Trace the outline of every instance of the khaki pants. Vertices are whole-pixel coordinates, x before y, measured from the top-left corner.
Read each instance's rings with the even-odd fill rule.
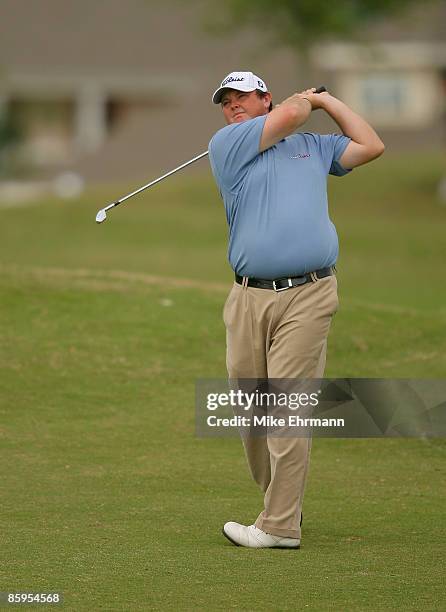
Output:
[[[227,367],[229,379],[252,378],[322,378],[325,366],[327,338],[332,317],[338,307],[337,278],[333,275],[298,287],[279,292],[234,284],[224,306],[223,316],[226,328],[227,348]],[[312,439],[293,437],[275,437],[267,435],[263,437],[246,436],[242,438],[248,463],[252,476],[264,493],[264,508],[255,522],[257,527],[271,534],[285,537],[300,538],[300,518]]]

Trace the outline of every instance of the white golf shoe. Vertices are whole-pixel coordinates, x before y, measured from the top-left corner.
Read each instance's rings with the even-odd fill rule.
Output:
[[[300,540],[296,538],[283,537],[269,534],[261,530],[254,525],[247,526],[234,522],[226,522],[223,528],[223,533],[231,542],[237,546],[241,546],[253,548],[283,548],[300,549]]]

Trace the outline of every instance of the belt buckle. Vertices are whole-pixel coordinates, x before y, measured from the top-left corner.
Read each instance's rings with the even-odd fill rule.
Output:
[[[274,291],[276,292],[280,292],[286,290],[293,287],[292,283],[291,278],[287,278],[285,279],[277,279],[280,280],[287,280],[288,282],[288,286],[283,287],[279,288],[276,288],[276,282],[274,279],[272,282]]]

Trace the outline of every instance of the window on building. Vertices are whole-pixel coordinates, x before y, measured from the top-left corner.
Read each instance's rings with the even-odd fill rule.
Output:
[[[409,90],[407,81],[402,75],[386,74],[369,74],[360,78],[359,89],[360,101],[364,112],[369,116],[377,116],[389,119],[400,117],[407,113],[407,101],[409,98]]]

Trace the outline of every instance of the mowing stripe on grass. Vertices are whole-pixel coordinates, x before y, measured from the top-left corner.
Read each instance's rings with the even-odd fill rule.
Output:
[[[194,289],[209,292],[227,292],[231,289],[229,284],[212,281],[199,281],[195,279],[166,276],[162,276],[119,270],[107,270],[79,268],[65,268],[6,265],[0,263],[0,273],[6,275],[13,276],[17,275],[30,277],[39,281],[69,280],[72,287],[72,281],[78,281],[75,286],[78,288],[121,291],[128,288],[128,284],[142,284],[148,286],[155,285],[159,287]],[[398,305],[375,302],[371,302],[349,297],[342,297],[342,309],[363,309],[386,313],[410,316],[422,316],[442,318],[446,317],[446,309],[438,309],[434,311],[403,307]],[[122,281],[119,283],[114,283],[109,281]]]

